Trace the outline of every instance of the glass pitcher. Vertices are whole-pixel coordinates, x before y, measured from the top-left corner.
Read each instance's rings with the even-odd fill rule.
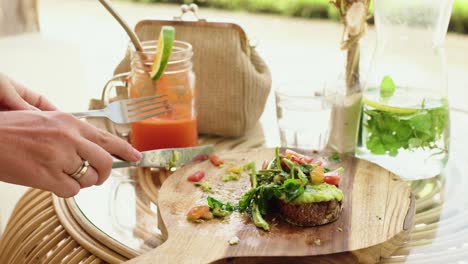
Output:
[[[374,162],[391,171],[406,180],[429,178],[440,174],[448,158],[449,116],[447,97],[447,76],[444,51],[444,43],[452,8],[452,0],[379,0],[374,2],[375,22],[377,34],[377,46],[374,54],[364,92],[361,125],[356,151],[358,157]]]

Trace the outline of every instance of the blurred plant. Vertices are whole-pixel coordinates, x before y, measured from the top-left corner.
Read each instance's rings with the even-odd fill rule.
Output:
[[[341,43],[341,49],[346,51],[345,74],[345,94],[336,94],[331,111],[330,129],[327,147],[332,149],[340,153],[353,153],[355,149],[359,126],[359,122],[361,114],[361,101],[362,97],[359,68],[360,54],[359,42],[361,38],[365,33],[367,26],[368,13],[370,0],[331,0],[330,2],[336,9],[344,25]]]
[[[328,18],[334,20],[338,20],[340,17],[338,10],[331,5],[329,5],[330,0],[125,0],[127,1],[151,3],[163,3],[184,4],[195,3],[201,6],[208,6],[218,8],[233,10],[246,10],[250,12],[256,12],[280,14],[282,15],[289,16],[309,18]],[[448,30],[463,33],[468,33],[468,0],[454,0],[453,12],[450,25]],[[370,19],[368,23],[372,23],[372,19]],[[369,7],[372,11],[372,6]]]
[[[359,45],[359,41],[365,33],[367,26],[367,20],[369,16],[369,10],[370,0],[331,0],[330,3],[336,7],[344,25],[341,47],[343,50],[347,50],[346,66],[346,78],[347,94],[353,94],[361,91],[360,85],[359,64],[360,56]]]

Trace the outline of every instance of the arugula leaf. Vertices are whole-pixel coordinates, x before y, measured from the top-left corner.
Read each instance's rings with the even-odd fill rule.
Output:
[[[252,217],[253,221],[256,226],[261,228],[267,231],[269,230],[269,226],[262,216],[259,208],[257,204],[254,203],[252,207]]]
[[[227,203],[225,204],[218,200],[210,196],[207,197],[208,204],[214,216],[220,217],[224,217],[230,214],[231,214],[231,212],[236,210],[238,208],[237,207],[232,205],[229,203]]]
[[[302,164],[300,165],[299,165],[304,174],[309,175],[312,170],[318,165],[314,164]]]
[[[304,193],[304,188],[297,180],[291,179],[287,179],[283,184],[282,189],[284,193],[286,196],[286,202],[288,202],[292,201]]]
[[[250,169],[249,175],[250,177],[252,187],[254,188],[256,187],[258,182],[257,181],[257,175],[256,166],[255,162],[251,161],[252,162],[247,163],[243,166],[243,170],[248,170]]]
[[[277,169],[282,170],[281,162],[280,157],[279,151],[279,147],[276,147],[275,151],[275,155],[276,165]]]
[[[252,188],[242,196],[238,204],[238,208],[240,212],[243,212],[247,210],[250,206],[255,194],[257,189],[256,188]]]
[[[308,181],[308,179],[304,172],[302,171],[300,167],[298,167],[297,171],[298,177],[303,183],[307,183]]]
[[[257,199],[254,200],[254,203],[258,205],[258,208],[262,216],[267,214],[268,207],[268,203],[273,196],[273,194],[271,191],[271,189],[260,187],[258,190],[257,195]]]

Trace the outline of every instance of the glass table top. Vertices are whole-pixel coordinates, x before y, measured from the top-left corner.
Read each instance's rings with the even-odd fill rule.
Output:
[[[468,199],[465,189],[468,185],[468,141],[466,137],[468,133],[468,113],[457,111],[452,111],[451,116],[452,121],[451,130],[450,159],[442,175],[431,179],[412,182],[411,186],[416,197],[416,215],[414,219],[414,227],[410,236],[410,240],[402,247],[394,252],[391,258],[383,259],[383,263],[425,263],[430,260],[432,264],[441,261],[459,261],[468,259]],[[157,170],[139,169],[115,169],[111,177],[101,186],[85,189],[73,199],[82,215],[94,227],[104,233],[106,238],[120,244],[129,251],[140,254],[160,245],[166,239],[158,228],[157,206],[151,201],[157,200],[157,188],[169,174]],[[215,143],[218,150],[242,149],[262,146],[273,147],[279,143],[273,139],[277,135],[269,128],[264,126],[262,131],[234,141],[220,138],[213,138],[205,139],[206,143]]]

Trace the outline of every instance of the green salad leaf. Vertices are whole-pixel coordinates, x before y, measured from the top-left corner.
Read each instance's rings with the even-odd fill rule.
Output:
[[[287,179],[283,184],[282,189],[284,192],[286,196],[286,202],[289,202],[294,200],[298,197],[304,193],[304,188],[297,180],[291,179]]]
[[[277,169],[282,170],[281,161],[279,152],[279,148],[277,146],[275,150],[275,155],[276,167]]]
[[[240,179],[240,175],[237,174],[229,173],[230,174],[226,174],[222,176],[221,180],[224,182],[234,181],[238,181]]]
[[[210,196],[207,197],[208,204],[214,216],[219,217],[224,217],[230,214],[231,214],[232,211],[237,210],[237,207],[232,205],[229,203],[223,203]]]

